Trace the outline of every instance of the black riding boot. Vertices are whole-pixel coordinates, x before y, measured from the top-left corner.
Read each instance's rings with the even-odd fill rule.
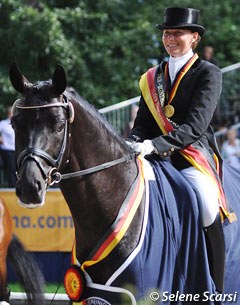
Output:
[[[225,245],[223,229],[221,220],[220,215],[218,215],[215,220],[213,224],[208,227],[204,228],[206,242],[209,264],[210,272],[216,287],[216,289],[219,293],[223,293],[224,284],[225,264]]]

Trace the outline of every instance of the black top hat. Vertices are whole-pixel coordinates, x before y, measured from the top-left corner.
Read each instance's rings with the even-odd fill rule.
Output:
[[[200,14],[199,10],[194,9],[190,8],[181,8],[174,7],[170,8],[166,8],[164,12],[164,17],[163,24],[157,24],[156,27],[162,30],[165,29],[169,29],[184,28],[192,30],[198,32],[200,36],[203,36],[205,29],[204,27],[198,24],[199,14]]]

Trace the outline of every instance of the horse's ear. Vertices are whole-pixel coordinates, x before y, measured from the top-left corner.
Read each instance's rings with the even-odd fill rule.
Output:
[[[52,79],[52,83],[54,88],[59,95],[63,93],[65,91],[67,84],[66,74],[64,69],[61,65],[57,65],[57,66],[53,75]]]
[[[21,72],[18,67],[16,63],[14,63],[10,66],[9,73],[10,80],[13,86],[18,92],[23,93],[24,93],[25,89],[29,88],[32,84],[32,83],[28,81],[28,80]]]

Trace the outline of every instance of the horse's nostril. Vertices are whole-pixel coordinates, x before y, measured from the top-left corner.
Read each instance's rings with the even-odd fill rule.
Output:
[[[16,185],[16,194],[19,199],[21,203],[28,204],[41,204],[44,202],[46,189],[45,185],[45,181],[42,179],[41,181],[41,174],[38,169],[34,163],[31,163],[31,168],[29,167],[23,168],[22,174],[19,178]]]
[[[37,192],[41,192],[42,190],[42,185],[40,181],[39,180],[36,182],[36,186]]]

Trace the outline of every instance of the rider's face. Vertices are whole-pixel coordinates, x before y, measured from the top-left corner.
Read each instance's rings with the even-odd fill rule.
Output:
[[[178,57],[182,56],[188,52],[192,47],[195,42],[197,41],[199,33],[195,32],[190,31],[192,30],[182,29],[165,29],[167,30],[163,30],[162,41],[167,53],[173,57]]]

